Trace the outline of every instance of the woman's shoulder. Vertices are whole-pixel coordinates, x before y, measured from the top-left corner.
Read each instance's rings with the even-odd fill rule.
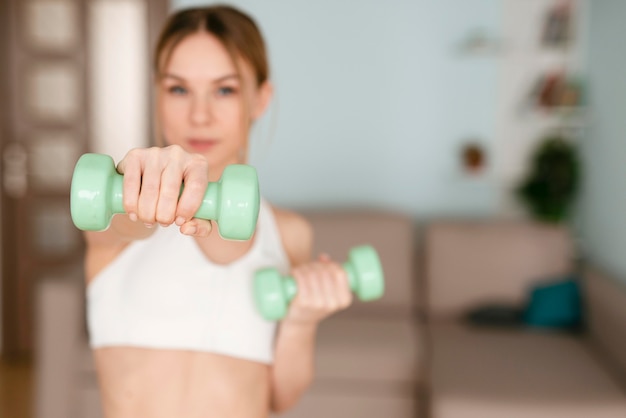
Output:
[[[296,212],[271,205],[272,212],[273,212],[283,245],[293,267],[294,266],[310,261],[313,242],[313,229],[309,221],[304,217]]]

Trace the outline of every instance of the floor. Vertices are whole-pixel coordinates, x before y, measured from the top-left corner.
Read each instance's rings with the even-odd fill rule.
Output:
[[[32,402],[33,384],[33,369],[32,362],[28,360],[21,360],[9,362],[0,358],[0,417],[5,418],[32,418],[32,413],[31,406]]]

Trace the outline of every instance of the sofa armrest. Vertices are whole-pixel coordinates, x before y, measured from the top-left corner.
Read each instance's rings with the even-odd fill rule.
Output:
[[[615,376],[626,389],[626,333],[622,332],[626,319],[626,287],[619,279],[617,275],[610,274],[594,265],[588,265],[586,269],[583,282],[586,306],[588,311],[587,325],[591,339],[595,346],[600,352]]]

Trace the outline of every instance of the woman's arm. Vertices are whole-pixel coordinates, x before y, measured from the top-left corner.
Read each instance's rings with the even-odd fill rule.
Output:
[[[298,293],[291,303],[286,317],[281,321],[278,332],[271,378],[272,388],[271,407],[274,412],[284,411],[295,405],[301,396],[314,380],[314,363],[315,341],[318,324],[329,315],[350,305],[352,296],[345,273],[338,264],[331,262],[327,256],[321,256],[318,261],[311,261],[313,234],[310,224],[299,216],[287,212],[275,211],[284,245],[293,267],[292,274],[297,282]]]
[[[271,380],[272,386],[271,409],[276,412],[283,411],[294,405],[313,380],[314,374],[314,356],[315,336],[317,328],[317,324],[305,325],[299,325],[285,320],[280,323],[278,331]],[[307,221],[289,212],[276,209],[274,210],[281,234],[283,245],[288,255],[292,266],[300,265],[310,261],[313,241],[313,230]]]
[[[281,412],[293,407],[314,380],[314,353],[317,324],[300,324],[284,322],[280,325],[275,353],[275,360],[272,370],[272,385],[271,408],[273,412]]]

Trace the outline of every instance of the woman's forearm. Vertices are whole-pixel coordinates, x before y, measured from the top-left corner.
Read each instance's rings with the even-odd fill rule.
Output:
[[[272,371],[272,411],[281,412],[293,406],[312,382],[314,377],[314,360],[315,338],[317,330],[317,323],[298,323],[283,321],[280,326],[276,342],[275,359]]]

